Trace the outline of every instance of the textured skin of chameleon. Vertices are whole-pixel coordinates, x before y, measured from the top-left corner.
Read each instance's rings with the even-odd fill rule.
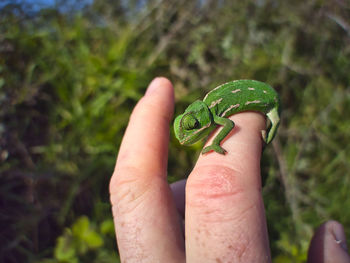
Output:
[[[234,127],[234,122],[227,117],[239,112],[248,111],[257,111],[266,115],[269,119],[271,124],[267,131],[262,130],[262,138],[266,144],[270,143],[276,134],[279,123],[280,107],[280,102],[278,94],[272,87],[265,83],[253,80],[236,80],[220,85],[211,91],[204,97],[203,101],[196,101],[187,107],[184,113],[178,116],[174,122],[174,128],[175,134],[180,143],[184,145],[189,145],[205,137],[219,125],[223,125],[223,128],[214,139],[211,145],[204,148],[202,153],[206,153],[210,151],[214,151],[223,154],[227,153],[220,145],[221,142]]]

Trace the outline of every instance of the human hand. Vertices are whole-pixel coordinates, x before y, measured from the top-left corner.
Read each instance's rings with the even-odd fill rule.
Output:
[[[224,155],[212,153],[200,156],[186,183],[186,190],[184,181],[176,184],[171,189],[166,181],[167,158],[169,135],[169,124],[172,119],[174,100],[172,84],[166,78],[156,78],[150,85],[144,97],[139,101],[132,114],[120,148],[114,173],[110,183],[111,200],[119,252],[122,262],[246,262],[271,262],[266,222],[261,190],[260,168],[261,146],[261,130],[265,128],[265,120],[262,115],[251,112],[238,113],[230,117],[237,124],[232,132],[235,136],[228,136],[224,141],[228,153]],[[337,238],[343,242],[336,242],[333,234],[329,235],[334,229],[339,230],[342,225],[330,221],[331,227],[325,227],[315,235],[310,250],[310,262],[350,262],[349,256],[342,247],[345,243],[345,234],[338,230]],[[181,210],[185,216],[185,234],[182,227]]]

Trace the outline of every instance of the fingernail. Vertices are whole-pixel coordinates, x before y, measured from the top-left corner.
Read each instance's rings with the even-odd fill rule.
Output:
[[[337,244],[339,244],[345,251],[349,251],[348,250],[345,233],[342,225],[338,223],[333,226],[331,231],[332,231],[334,237]]]
[[[160,78],[158,77],[154,79],[153,79],[149,85],[146,91],[145,95],[147,96],[152,94],[153,92],[154,94],[155,89],[156,91],[158,86],[157,83]]]

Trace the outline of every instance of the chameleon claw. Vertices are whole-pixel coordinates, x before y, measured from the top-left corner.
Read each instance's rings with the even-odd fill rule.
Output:
[[[202,154],[209,153],[207,152],[214,151],[220,154],[224,154],[223,155],[227,153],[227,151],[220,146],[218,145],[211,145],[206,147],[202,150]]]

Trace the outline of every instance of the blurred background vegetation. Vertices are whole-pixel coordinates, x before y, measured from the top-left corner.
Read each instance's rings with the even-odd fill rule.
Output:
[[[20,1],[9,1],[0,7],[0,221],[0,262],[41,262],[45,263],[80,262],[118,262],[108,191],[108,183],[114,167],[115,159],[131,110],[143,94],[148,84],[155,76],[162,75],[172,79],[176,94],[176,114],[182,112],[186,106],[219,84],[230,80],[246,78],[268,82],[280,93],[283,106],[282,125],[272,147],[267,147],[262,160],[262,173],[266,180],[263,192],[267,214],[273,262],[305,262],[309,242],[315,228],[325,220],[334,219],[344,224],[348,238],[350,238],[350,81],[350,2],[345,0],[298,0],[290,1],[268,0],[234,1],[194,0],[104,0],[82,1],[56,1],[56,5],[32,8],[34,2],[25,4]],[[190,172],[202,146],[180,147],[172,134],[169,153],[169,183],[183,178]]]

